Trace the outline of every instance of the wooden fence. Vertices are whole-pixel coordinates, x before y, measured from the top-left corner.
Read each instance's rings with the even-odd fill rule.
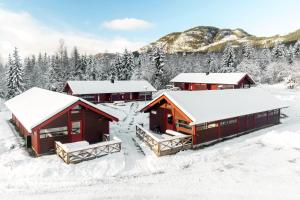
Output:
[[[121,140],[117,139],[115,139],[115,140],[97,143],[95,144],[84,146],[80,146],[76,149],[69,150],[69,149],[65,147],[65,145],[57,141],[55,143],[55,148],[57,155],[63,159],[67,164],[73,163],[77,163],[86,160],[88,160],[99,157],[109,154],[122,151],[121,150]]]
[[[158,156],[162,156],[167,155],[174,154],[182,150],[191,149],[192,147],[192,136],[190,135],[181,135],[173,136],[169,138],[165,139],[160,139],[158,138],[153,134],[152,133],[141,126],[140,125],[136,125],[136,136],[150,147],[151,150]]]

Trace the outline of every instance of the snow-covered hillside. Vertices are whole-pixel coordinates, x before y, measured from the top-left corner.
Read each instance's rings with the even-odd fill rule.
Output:
[[[22,142],[8,122],[10,114],[1,102],[0,111],[0,199],[214,199],[218,200],[247,199],[300,199],[300,90],[288,90],[278,86],[265,86],[264,88],[270,91],[279,99],[289,104],[289,108],[283,111],[288,117],[282,120],[282,124],[239,137],[202,149],[185,151],[171,156],[157,157],[142,143],[135,136],[135,131],[134,123],[147,122],[147,115],[136,112],[144,106],[146,102],[128,103],[116,106],[112,104],[98,105],[103,109],[110,112],[119,117],[120,122],[112,125],[111,130],[112,134],[119,137],[123,142],[121,152],[78,164],[67,165],[55,155],[44,156],[37,158],[32,158],[22,146]]]
[[[224,48],[228,42],[232,43],[235,46],[240,46],[244,43],[250,43],[255,46],[262,48],[273,47],[276,42],[292,43],[296,42],[299,38],[299,34],[300,30],[297,30],[286,35],[277,35],[270,37],[257,37],[248,33],[241,29],[222,29],[210,26],[199,26],[180,32],[176,32],[168,34],[162,37],[156,41],[149,44],[142,48],[141,47],[141,51],[146,51],[154,46],[158,46],[163,48],[165,52],[169,53],[182,52],[219,52],[224,49]]]

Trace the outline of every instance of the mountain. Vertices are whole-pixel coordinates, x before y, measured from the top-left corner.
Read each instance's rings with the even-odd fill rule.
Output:
[[[142,51],[146,51],[153,46],[159,46],[163,48],[166,53],[183,52],[221,52],[229,41],[233,46],[238,47],[247,42],[252,43],[255,47],[260,48],[269,48],[273,46],[276,42],[281,42],[287,44],[294,43],[300,39],[300,29],[283,36],[279,35],[268,37],[259,37],[252,35],[241,29],[220,29],[215,27],[207,26],[199,26],[187,30],[182,32],[177,32],[171,33],[144,47],[139,50]]]

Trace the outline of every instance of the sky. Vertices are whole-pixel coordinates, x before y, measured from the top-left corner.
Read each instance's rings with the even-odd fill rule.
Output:
[[[300,28],[300,0],[295,0],[0,0],[0,56],[5,57],[17,46],[22,56],[26,56],[40,52],[47,52],[52,53],[56,51],[60,40],[64,41],[65,45],[70,49],[76,45],[82,53],[93,54],[101,52],[121,52],[126,48],[130,50],[136,50],[143,46],[160,38],[168,33],[182,31],[197,26],[215,26],[221,28],[241,28],[251,34],[259,36],[269,36],[279,34],[286,34]]]

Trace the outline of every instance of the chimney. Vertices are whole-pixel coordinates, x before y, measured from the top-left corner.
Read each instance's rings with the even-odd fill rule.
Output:
[[[209,75],[209,72],[206,72],[206,75]]]
[[[112,83],[114,83],[114,79],[112,77],[111,82]]]

